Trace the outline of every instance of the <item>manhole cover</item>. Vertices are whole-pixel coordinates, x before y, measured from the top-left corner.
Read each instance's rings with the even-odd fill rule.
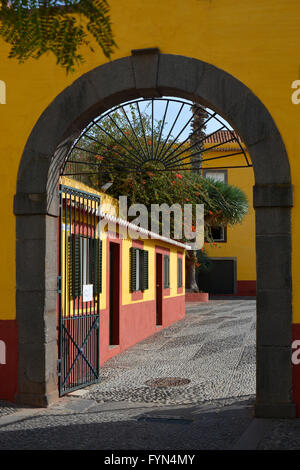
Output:
[[[191,382],[190,379],[173,377],[167,377],[163,378],[160,378],[148,380],[144,384],[153,387],[161,387],[180,386],[185,385]]]

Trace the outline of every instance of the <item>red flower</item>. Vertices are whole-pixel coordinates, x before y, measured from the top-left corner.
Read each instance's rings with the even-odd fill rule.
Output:
[[[99,155],[96,155],[96,158],[99,160],[103,160],[104,157]]]
[[[150,145],[152,145],[152,141],[150,140],[148,140],[148,145],[152,146]]]
[[[217,246],[217,244],[215,243],[213,243],[213,246]]]
[[[176,181],[172,181],[172,184],[175,185],[176,185]]]
[[[213,212],[211,211],[209,211],[209,215],[213,215]]]
[[[187,201],[190,201],[190,199],[188,198],[184,199]]]
[[[182,175],[178,173],[177,175],[176,173],[176,177],[180,179],[182,179]]]

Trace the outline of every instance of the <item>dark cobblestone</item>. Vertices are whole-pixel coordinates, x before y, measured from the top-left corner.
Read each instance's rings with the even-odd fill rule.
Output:
[[[15,413],[19,408],[13,404],[9,402],[1,400],[0,401],[0,417],[8,415],[12,413]]]

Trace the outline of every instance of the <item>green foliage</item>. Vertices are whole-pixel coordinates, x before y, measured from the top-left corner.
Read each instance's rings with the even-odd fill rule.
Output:
[[[208,272],[212,269],[213,265],[212,261],[207,254],[204,248],[201,248],[203,249],[197,251],[196,254],[196,270],[199,272],[203,273]]]
[[[85,61],[79,50],[82,45],[86,45],[93,51],[89,38],[91,34],[102,49],[105,56],[109,58],[115,44],[112,33],[109,15],[109,8],[107,0],[67,0],[63,2],[54,0],[3,0],[0,6],[0,36],[11,46],[9,57],[16,58],[21,64],[29,58],[37,59],[47,52],[53,53],[58,64],[68,72],[74,71],[76,65]]]
[[[229,189],[227,184],[218,184],[202,177],[198,174],[189,172],[181,173],[158,171],[153,171],[150,164],[149,169],[141,173],[134,172],[130,174],[118,173],[112,176],[113,184],[109,190],[110,194],[117,198],[120,194],[128,196],[128,204],[140,203],[143,204],[150,210],[152,204],[161,204],[165,203],[169,205],[178,204],[182,207],[186,204],[204,204],[204,208],[207,236],[209,238],[209,226],[232,225],[241,222],[248,209],[248,205],[246,197],[242,191],[238,188],[232,187]]]
[[[68,164],[68,168],[85,173],[90,173],[79,178],[82,182],[97,189],[109,181],[114,182],[107,192],[115,198],[125,194],[128,198],[128,205],[137,203],[146,205],[149,215],[151,211],[151,204],[178,204],[183,208],[185,204],[204,204],[206,231],[206,238],[210,240],[210,226],[231,225],[241,222],[248,209],[248,201],[242,190],[238,188],[219,181],[203,178],[199,172],[188,170],[180,172],[166,170],[168,161],[162,162],[155,158],[156,154],[165,150],[172,141],[166,142],[160,140],[161,122],[157,120],[152,127],[151,117],[144,112],[140,113],[139,109],[130,106],[131,119],[119,110],[111,113],[97,124],[93,125],[77,145],[84,150],[75,149],[72,154],[72,160],[79,163]],[[149,160],[145,163],[139,160],[141,154],[147,155]],[[171,230],[175,224],[171,219]],[[130,160],[130,169],[126,168]],[[195,213],[193,223],[195,226]]]

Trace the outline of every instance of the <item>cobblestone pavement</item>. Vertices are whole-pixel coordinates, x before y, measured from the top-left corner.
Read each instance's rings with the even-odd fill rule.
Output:
[[[255,395],[255,300],[222,300],[203,304],[188,304],[186,318],[148,338],[122,354],[108,361],[102,366],[100,383],[91,389],[88,396],[100,403],[115,401],[121,401],[175,405],[192,404],[217,399],[239,396]],[[190,379],[187,385],[175,387],[158,387],[145,385],[148,380],[165,377]]]
[[[235,449],[279,449],[300,448],[300,420],[259,420],[253,418],[253,406],[255,394],[255,300],[214,300],[207,304],[187,304],[187,318],[161,331],[102,365],[100,383],[66,396],[47,409],[19,409],[0,402],[0,449],[43,449],[168,450]],[[151,385],[149,381],[160,378],[189,379],[182,385],[159,387]]]
[[[18,411],[18,406],[17,408],[14,404],[1,400],[0,401],[0,417],[8,415],[17,411]]]

